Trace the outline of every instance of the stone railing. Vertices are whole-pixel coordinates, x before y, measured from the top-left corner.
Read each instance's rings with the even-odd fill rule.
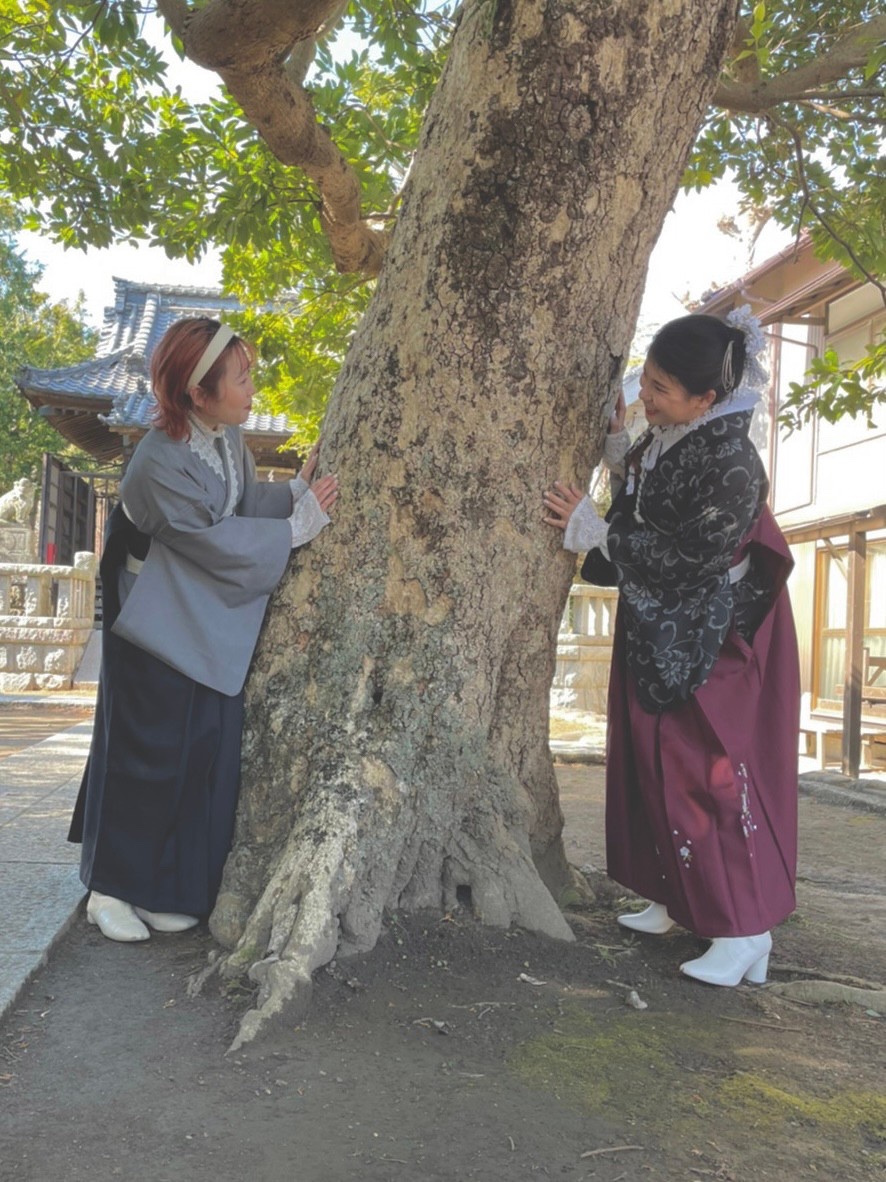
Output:
[[[71,689],[74,676],[94,626],[96,582],[96,559],[94,553],[75,554],[74,566],[0,563],[0,692],[13,693],[36,689]]]
[[[605,714],[606,708],[611,654],[617,598],[617,590],[578,583],[572,586],[562,620],[558,638],[556,664],[550,699],[551,707],[559,711],[568,710]]]

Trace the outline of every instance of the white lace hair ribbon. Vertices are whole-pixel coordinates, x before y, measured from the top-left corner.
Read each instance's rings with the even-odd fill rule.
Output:
[[[727,406],[731,409],[743,409],[757,402],[761,394],[769,386],[769,373],[766,364],[768,357],[768,347],[764,332],[759,320],[752,311],[749,305],[742,305],[731,310],[725,317],[725,322],[745,335],[745,364],[740,384],[717,406],[722,407]]]

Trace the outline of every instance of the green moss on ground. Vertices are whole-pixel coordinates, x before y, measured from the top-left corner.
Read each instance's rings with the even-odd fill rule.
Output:
[[[638,1012],[615,1017],[590,1013],[572,1006],[558,1019],[554,1031],[524,1044],[510,1057],[510,1066],[523,1081],[553,1094],[561,1100],[649,1130],[662,1145],[687,1145],[707,1124],[707,1133],[735,1150],[756,1133],[771,1132],[783,1140],[786,1125],[803,1127],[809,1154],[863,1154],[871,1165],[886,1148],[886,1094],[858,1089],[816,1096],[790,1078],[789,1069],[768,1068],[766,1074],[738,1070],[739,1035],[719,1022],[681,1015]]]
[[[787,1120],[799,1121],[821,1127],[831,1133],[862,1133],[886,1143],[886,1095],[868,1091],[841,1091],[826,1097],[818,1097],[777,1086],[757,1074],[741,1072],[722,1082],[719,1089],[719,1098],[740,1117],[759,1125],[776,1126]]]

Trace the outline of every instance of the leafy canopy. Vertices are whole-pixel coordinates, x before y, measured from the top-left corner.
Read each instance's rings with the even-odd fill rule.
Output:
[[[60,436],[19,394],[14,383],[14,375],[22,364],[44,367],[74,364],[94,354],[95,334],[86,327],[79,301],[71,308],[65,303],[50,303],[49,298],[35,289],[42,270],[26,263],[16,249],[12,232],[15,225],[12,215],[0,205],[0,491],[5,491],[20,477],[40,478],[43,451],[59,452]],[[69,461],[80,467],[93,461],[70,446],[62,452]]]
[[[162,246],[170,256],[198,260],[211,243],[222,250],[224,284],[248,309],[241,327],[259,344],[271,409],[294,413],[303,437],[312,434],[372,285],[354,276],[336,274],[320,220],[320,195],[303,173],[278,161],[224,89],[201,103],[169,84],[154,7],[131,0],[0,0],[0,192],[19,202],[26,224],[73,248],[141,240]],[[797,231],[809,229],[819,255],[837,259],[865,278],[884,271],[886,184],[882,155],[886,38],[879,4],[861,0],[770,0],[746,8],[733,50],[684,177],[685,188],[701,188],[731,172],[752,208]],[[319,42],[305,83],[318,118],[360,179],[364,217],[382,228],[392,222],[426,105],[439,77],[456,16],[454,0],[371,0],[341,17]],[[844,404],[839,381],[823,387],[830,414],[870,406],[878,364]],[[806,388],[797,405],[815,408],[814,392]],[[163,53],[182,46],[167,36]]]

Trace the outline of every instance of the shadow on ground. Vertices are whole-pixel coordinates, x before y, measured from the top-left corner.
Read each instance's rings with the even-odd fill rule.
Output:
[[[678,977],[677,965],[702,947],[688,932],[643,940],[618,928],[614,916],[624,901],[600,873],[602,768],[559,769],[571,858],[588,869],[599,896],[594,908],[571,915],[577,941],[571,945],[479,927],[468,916],[391,918],[374,952],[319,973],[308,1020],[241,1054],[224,1054],[250,996],[238,990],[188,999],[187,978],[204,964],[211,942],[204,929],[128,947],[112,945],[79,918],[0,1031],[0,1178],[28,1182],[128,1179],[150,1182],[250,1179],[259,1182],[393,1182],[561,1178],[599,1182],[692,1179],[867,1182],[883,1176],[886,1154],[884,1019],[867,1006],[802,1004],[778,996],[769,988],[713,989]],[[799,912],[776,933],[773,982],[820,977],[886,981],[883,844],[886,818],[805,800],[801,804],[801,875]]]

